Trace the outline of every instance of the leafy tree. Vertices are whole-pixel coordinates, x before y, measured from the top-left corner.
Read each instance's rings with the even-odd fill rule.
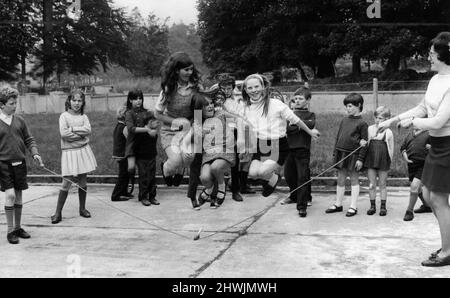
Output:
[[[159,76],[161,66],[169,54],[168,41],[168,28],[165,23],[161,24],[156,16],[152,14],[149,15],[146,21],[143,20],[139,12],[135,9],[133,14],[137,17],[135,25],[131,28],[130,33],[127,39],[127,43],[130,51],[128,59],[126,63],[126,68],[130,70],[135,76]]]
[[[208,75],[209,71],[203,60],[203,57],[201,51],[202,44],[201,39],[198,33],[198,29],[195,24],[191,24],[187,25],[183,23],[173,24],[169,29],[169,37],[168,42],[170,54],[181,51],[186,52],[191,58],[196,66],[200,71],[204,75]]]
[[[0,39],[2,43],[0,50],[0,79],[10,80],[15,78],[18,64],[22,63],[22,77],[24,80],[25,72],[25,63],[28,53],[32,52],[38,39],[36,28],[33,24],[36,20],[36,8],[33,1],[4,0],[0,2]]]

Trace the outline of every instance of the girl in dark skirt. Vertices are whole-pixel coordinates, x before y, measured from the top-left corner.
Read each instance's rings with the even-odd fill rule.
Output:
[[[450,185],[449,181],[450,169],[450,32],[442,32],[432,40],[429,55],[432,70],[438,72],[430,81],[423,101],[416,107],[396,117],[390,119],[380,124],[380,128],[387,128],[395,122],[401,121],[399,125],[403,127],[413,126],[419,129],[429,130],[431,148],[426,158],[422,176],[424,199],[431,207],[438,221],[440,230],[442,248],[431,254],[429,258],[422,262],[422,266],[429,266],[433,267],[450,265],[450,207],[449,203]]]
[[[368,126],[361,116],[364,100],[360,94],[352,93],[347,96],[343,102],[348,114],[341,122],[337,135],[334,153],[334,161],[338,170],[338,174],[337,191],[335,203],[324,212],[329,213],[334,213],[343,211],[342,203],[345,191],[345,182],[348,175],[351,179],[351,203],[346,215],[348,218],[357,214],[357,200],[359,196],[359,172],[362,168],[364,159],[367,150],[364,146],[351,156],[348,157],[350,153],[362,146],[367,145],[368,135]],[[338,163],[345,158],[347,159]]]
[[[387,177],[393,155],[394,147],[394,140],[392,131],[388,128],[382,131],[378,131],[378,124],[390,118],[391,114],[389,109],[383,106],[379,106],[374,113],[375,124],[369,127],[368,130],[369,144],[367,154],[364,163],[364,168],[366,168],[368,172],[369,186],[369,194],[371,207],[367,212],[368,215],[373,215],[376,211],[376,196],[377,176],[378,178],[381,201],[380,216],[385,216],[387,213],[386,205],[387,195],[387,189],[386,187]]]

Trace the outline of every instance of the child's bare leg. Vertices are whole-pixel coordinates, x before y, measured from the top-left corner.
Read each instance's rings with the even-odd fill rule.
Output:
[[[261,170],[259,170],[262,164],[262,162],[258,160],[253,160],[250,165],[249,168],[249,173],[248,171],[249,178],[254,179],[259,179],[258,175],[260,171]]]
[[[181,153],[180,148],[175,146],[169,146],[165,151],[166,154],[168,159],[166,161],[163,166],[163,169],[164,173],[161,173],[166,177],[172,176],[178,173],[183,164],[183,161]]]
[[[417,201],[419,190],[420,192],[421,184],[421,180],[414,178],[410,186],[410,198],[407,210],[413,212],[414,207]]]
[[[380,216],[385,216],[387,213],[386,205],[387,197],[387,181],[388,171],[380,171],[378,172],[379,178],[380,195],[381,199]]]
[[[279,171],[280,167],[278,163],[272,160],[268,160],[264,161],[259,169],[259,177],[264,180],[267,181],[269,186],[273,187],[275,186],[278,180],[278,176],[276,173]]]
[[[217,197],[219,201],[219,206],[225,197],[224,194],[226,190],[225,182],[224,178],[224,174],[227,168],[229,168],[229,164],[226,160],[220,159],[216,159],[211,165],[211,172],[218,184],[218,192]]]
[[[369,188],[370,208],[367,212],[368,215],[372,215],[375,214],[376,210],[376,196],[377,176],[377,170],[373,169],[368,169]]]
[[[212,194],[214,186],[214,180],[213,176],[211,172],[211,166],[210,164],[206,164],[202,166],[201,170],[200,179],[204,188],[205,193],[208,195],[208,196]]]

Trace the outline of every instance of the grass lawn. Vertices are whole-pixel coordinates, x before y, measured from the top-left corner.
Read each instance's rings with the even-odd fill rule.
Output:
[[[60,174],[60,160],[61,156],[59,130],[58,125],[59,114],[36,114],[32,115],[23,115],[30,128],[31,132],[37,141],[39,150],[43,158],[46,167]],[[96,157],[98,165],[97,170],[90,174],[97,175],[115,175],[117,170],[116,162],[111,159],[112,153],[112,135],[116,122],[115,112],[93,112],[88,114],[92,127],[91,146]],[[317,114],[317,128],[322,133],[319,141],[313,142],[312,147],[311,166],[312,174],[315,175],[332,165],[333,159],[333,151],[335,139],[340,121],[345,114],[330,113],[326,114]],[[397,129],[393,129],[395,141],[395,153],[390,173],[390,177],[407,177],[406,165],[401,156],[399,150],[400,144],[407,134],[406,130],[397,131]],[[35,166],[30,158],[28,162],[30,174],[48,174],[47,172]],[[370,126],[373,122],[373,116],[364,114],[364,118]],[[165,158],[165,154],[158,148],[159,152],[157,166],[160,160]],[[335,176],[335,171],[328,173],[324,176]],[[157,167],[157,175],[160,171],[158,165]]]

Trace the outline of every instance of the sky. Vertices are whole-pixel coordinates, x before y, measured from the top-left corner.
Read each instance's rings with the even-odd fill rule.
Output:
[[[123,7],[130,11],[137,6],[141,13],[144,18],[151,12],[152,12],[159,18],[163,21],[166,17],[170,17],[168,24],[177,23],[184,22],[182,23],[188,24],[197,22],[196,0],[113,0],[114,7]]]

